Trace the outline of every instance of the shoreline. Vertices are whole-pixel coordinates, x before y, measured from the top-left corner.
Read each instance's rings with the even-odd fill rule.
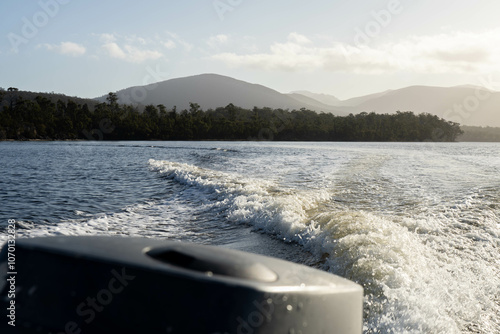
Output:
[[[303,140],[247,140],[235,139],[236,140],[227,139],[182,140],[173,140],[151,139],[145,139],[135,140],[131,139],[109,140],[99,140],[77,139],[0,139],[0,143],[3,142],[135,142],[139,141],[140,142],[312,142],[310,143],[317,142],[324,143],[329,142],[333,143],[340,142],[350,142],[355,143],[355,142],[378,143],[500,143],[500,140],[494,141],[462,141],[458,140],[454,141],[355,141],[357,140],[347,141],[309,140],[311,141]]]

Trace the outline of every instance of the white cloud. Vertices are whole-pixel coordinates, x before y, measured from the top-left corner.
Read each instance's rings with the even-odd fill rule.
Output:
[[[217,34],[219,35],[211,36],[206,43],[212,48],[216,48],[219,47],[219,46],[227,43],[229,38],[227,35],[221,34]]]
[[[308,44],[312,43],[310,39],[303,35],[293,32],[288,35],[288,40],[291,42],[298,44]]]
[[[159,51],[155,49],[162,44],[155,38],[145,38],[135,35],[130,35],[126,36],[122,35],[108,33],[98,34],[101,45],[101,50],[104,51],[104,54],[112,58],[120,59],[128,62],[139,63],[148,60],[160,59],[164,55]]]
[[[135,35],[129,35],[131,36],[126,36],[122,38],[129,44],[135,44],[146,45],[150,43],[150,41],[142,37]]]
[[[443,73],[471,73],[500,71],[500,63],[494,61],[500,58],[500,28],[479,33],[463,32],[452,32],[428,36],[411,36],[404,40],[376,44],[376,40],[370,40],[363,44],[331,43],[327,45],[316,42],[305,36],[295,33],[289,34],[286,42],[271,44],[268,52],[243,54],[229,53],[218,53],[211,58],[224,62],[230,66],[291,71],[318,70],[326,70],[336,72],[349,72],[374,74],[392,72]]]
[[[181,38],[178,34],[170,32],[166,32],[173,40],[176,44],[181,45],[184,49],[185,51],[189,52],[193,49],[193,45],[192,44],[187,42]]]
[[[124,35],[110,33],[96,34],[99,40],[101,53],[109,57],[135,63],[140,63],[149,60],[153,60],[165,57],[166,50],[182,50],[189,52],[194,48],[193,45],[185,41],[179,35],[167,31],[162,33],[158,33],[152,36]]]
[[[109,43],[107,43],[102,46],[103,50],[105,50],[108,55],[113,58],[124,59],[127,57],[127,56],[123,50],[117,44],[113,42]]]
[[[100,40],[105,43],[111,43],[116,41],[118,39],[113,35],[115,34],[104,33],[99,35]]]
[[[55,44],[42,44],[38,46],[41,47],[45,47],[47,50],[56,52],[60,54],[74,56],[80,56],[86,53],[86,48],[83,46],[79,44],[71,42],[61,42],[59,45]]]
[[[158,51],[150,50],[144,50],[128,44],[121,47],[115,42],[102,45],[102,49],[105,51],[108,56],[130,62],[139,63],[151,59],[156,59],[160,58],[164,55]]]
[[[168,49],[172,49],[176,48],[176,43],[170,39],[162,43],[164,47],[166,47]]]

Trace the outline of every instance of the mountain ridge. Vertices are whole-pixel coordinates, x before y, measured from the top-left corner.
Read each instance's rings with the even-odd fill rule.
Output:
[[[209,73],[172,79],[143,86],[134,86],[117,91],[118,102],[128,104],[140,104],[144,105],[151,104],[155,105],[162,104],[169,108],[176,106],[179,110],[189,109],[189,102],[197,103],[204,109],[212,109],[225,106],[231,103],[240,107],[250,109],[254,107],[267,107],[277,109],[296,109],[305,108],[318,111],[332,112],[340,115],[343,112],[337,111],[332,107],[321,103],[315,100],[309,100],[312,104],[303,102],[287,94],[281,93],[271,88],[259,84],[251,83],[218,74]],[[107,96],[103,96],[96,99],[103,102]]]
[[[362,112],[393,113],[397,111],[412,111],[416,113],[429,113],[445,119],[465,125],[478,126],[500,126],[500,92],[490,90],[479,86],[465,85],[450,87],[440,87],[416,85],[340,100],[333,95],[312,93],[308,91],[296,91],[286,94],[260,84],[251,83],[230,77],[212,73],[207,73],[192,76],[176,78],[143,86],[136,86],[123,89],[116,92],[119,102],[128,104],[153,105],[163,104],[168,108],[175,106],[180,110],[189,109],[189,102],[197,103],[204,109],[213,109],[225,106],[231,103],[240,107],[250,109],[254,107],[267,107],[275,109],[282,109],[297,110],[304,108],[320,112],[332,113],[340,116]],[[106,95],[97,99],[104,103]]]

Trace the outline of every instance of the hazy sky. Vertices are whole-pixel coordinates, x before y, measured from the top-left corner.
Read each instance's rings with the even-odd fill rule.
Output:
[[[500,2],[492,0],[315,0],[194,0],[190,1],[148,0],[143,1],[91,0],[18,0],[0,2],[0,88],[16,87],[23,90],[57,92],[84,97],[95,97],[127,87],[202,73],[215,73],[254,83],[262,84],[284,93],[302,89],[335,95],[341,99],[414,85],[450,86],[500,81]]]

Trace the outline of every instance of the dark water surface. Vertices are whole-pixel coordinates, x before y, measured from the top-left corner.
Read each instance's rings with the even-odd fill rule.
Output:
[[[500,315],[500,145],[483,143],[309,143],[201,142],[0,142],[0,230],[4,230],[9,218],[18,222],[18,237],[97,234],[139,236],[213,244],[277,257],[321,268],[356,281],[365,287],[365,333],[499,333]],[[2,232],[0,242],[7,237]]]

